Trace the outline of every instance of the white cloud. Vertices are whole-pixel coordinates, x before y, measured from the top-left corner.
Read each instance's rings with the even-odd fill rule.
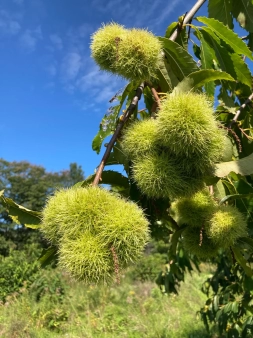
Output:
[[[63,47],[62,39],[58,36],[60,35],[55,34],[51,34],[49,37],[51,42],[54,46],[56,49],[61,50]]]
[[[131,0],[127,1],[123,0],[107,0],[101,7],[101,0],[92,0],[92,6],[97,10],[110,15],[111,20],[116,20],[120,19],[119,23],[124,24],[128,27],[147,27],[152,30],[154,28],[159,24],[159,25],[166,20],[166,19],[170,21],[169,15],[173,12],[177,5],[178,7],[183,0],[173,0],[166,2],[162,0],[145,0],[145,7],[142,0]],[[189,0],[189,2],[194,2],[191,0]]]
[[[33,52],[36,48],[38,41],[42,39],[43,38],[42,35],[41,27],[39,25],[37,28],[33,30],[27,29],[26,30],[21,36],[20,39],[20,43],[23,48],[27,51],[29,52]]]
[[[69,81],[74,80],[77,76],[81,68],[82,64],[82,59],[80,54],[76,52],[69,52],[64,58],[62,62],[61,68],[62,76],[64,81]]]
[[[11,15],[6,11],[4,10],[0,10],[0,34],[5,35],[14,35],[18,34],[21,28],[21,26],[19,22]]]
[[[93,65],[87,73],[81,77],[76,81],[76,86],[81,92],[86,93],[90,96],[95,103],[107,102],[113,97],[118,90],[124,86],[125,81],[120,78],[114,77],[116,76],[99,70],[98,66]]]

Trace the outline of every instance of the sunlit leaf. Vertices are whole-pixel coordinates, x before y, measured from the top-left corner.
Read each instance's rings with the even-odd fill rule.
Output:
[[[235,172],[236,174],[240,174],[244,176],[253,174],[253,154],[250,155],[237,161],[233,161],[225,162],[217,164],[216,165],[215,175],[218,177],[223,177],[227,176],[230,172]]]
[[[217,71],[213,70],[200,70],[200,71],[192,73],[185,78],[184,80],[179,83],[177,87],[175,87],[174,92],[188,92],[203,86],[207,83],[211,81],[220,80],[235,81],[230,75],[224,72]]]
[[[224,23],[224,25],[228,26],[229,28],[233,28],[233,21],[231,13],[232,5],[231,0],[209,0],[208,3],[208,15],[210,18],[214,18]]]
[[[216,20],[211,18],[201,17],[197,17],[196,19],[201,22],[205,24],[211,29],[235,51],[236,53],[246,55],[249,59],[253,60],[253,57],[251,52],[247,46],[241,39],[240,37],[231,30],[227,28],[224,24]]]
[[[34,229],[39,228],[39,224],[41,223],[41,219],[42,215],[40,212],[34,211],[31,210],[19,205],[16,203],[11,199],[3,196],[3,191],[1,191],[0,198],[0,202],[6,209],[9,215],[17,224],[21,224]]]

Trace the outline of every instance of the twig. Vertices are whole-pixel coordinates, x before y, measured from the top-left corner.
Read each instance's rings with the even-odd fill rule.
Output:
[[[155,88],[153,87],[151,87],[151,90],[156,102],[159,109],[160,109],[161,105],[160,103],[160,99]]]
[[[98,168],[96,172],[96,176],[95,177],[92,185],[94,186],[98,184],[101,178],[104,167],[113,147],[125,123],[129,118],[135,109],[139,100],[140,100],[145,85],[142,83],[136,90],[136,94],[131,103],[125,112],[120,119],[120,120],[112,137],[107,147],[103,157]]]
[[[112,254],[114,263],[114,271],[115,269],[116,280],[117,284],[120,284],[119,266],[119,263],[117,254],[114,247],[112,245],[111,250]]]
[[[232,136],[237,144],[238,146],[238,151],[241,152],[242,152],[242,146],[241,141],[237,134],[236,134],[234,130],[233,131],[230,127],[220,126],[218,127],[221,128],[222,128],[226,130],[232,134]]]
[[[192,19],[195,14],[204,3],[207,0],[198,0],[194,6],[192,8],[187,14],[184,19],[182,23],[182,27],[185,23],[186,24]],[[180,28],[176,30],[175,30],[169,39],[173,41],[177,38],[180,33]]]
[[[248,104],[252,103],[253,97],[253,92],[247,99],[240,107],[237,111],[233,119],[230,123],[228,127],[229,128],[231,128],[238,119],[241,112]]]
[[[242,133],[248,140],[252,140],[252,137],[248,135],[247,134],[242,128],[238,127],[239,129]]]

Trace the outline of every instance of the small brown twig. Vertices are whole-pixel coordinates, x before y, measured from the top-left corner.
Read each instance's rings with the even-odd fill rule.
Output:
[[[114,247],[112,245],[111,250],[112,254],[114,263],[114,267],[116,278],[117,284],[120,284],[119,266],[118,256],[117,255]]]
[[[203,242],[203,238],[204,224],[203,224],[200,230],[200,239],[199,246],[202,246]]]
[[[155,88],[153,87],[151,87],[151,91],[156,102],[159,109],[160,109],[161,106],[160,99]]]
[[[248,140],[253,140],[251,139],[253,138],[248,135],[246,133],[242,128],[238,127],[239,129],[242,133]]]
[[[233,119],[230,123],[228,127],[230,130],[234,124],[235,124],[238,119],[240,114],[241,114],[241,112],[248,104],[252,103],[253,97],[253,92],[247,99],[240,107],[236,112],[236,113]]]
[[[121,116],[120,120],[112,137],[106,148],[106,150],[98,168],[92,185],[94,186],[98,184],[101,179],[102,173],[107,160],[116,141],[125,123],[129,118],[135,109],[142,95],[145,84],[143,82],[136,90],[136,94],[133,99],[131,103],[122,116]]]
[[[204,3],[207,0],[198,0],[196,3],[188,13],[186,14],[182,23],[180,26],[183,26],[184,25],[190,22],[195,14]],[[179,28],[175,30],[169,39],[173,41],[175,41],[178,36],[180,33],[180,27]]]
[[[222,128],[226,130],[230,133],[231,133],[234,139],[238,146],[238,151],[241,152],[242,152],[242,146],[241,141],[237,134],[236,134],[234,130],[233,131],[230,127],[220,126],[218,127],[221,128]]]
[[[233,264],[234,266],[236,263],[236,261],[234,253],[231,246],[230,245],[230,250],[232,258]]]

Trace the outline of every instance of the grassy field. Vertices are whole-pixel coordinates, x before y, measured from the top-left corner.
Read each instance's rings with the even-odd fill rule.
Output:
[[[14,295],[7,300],[6,304],[0,306],[0,337],[5,338],[28,337],[40,338],[49,337],[89,338],[93,337],[114,338],[118,337],[139,338],[143,337],[152,338],[204,338],[208,336],[201,321],[196,318],[196,313],[205,301],[205,297],[200,290],[200,286],[209,273],[209,267],[205,266],[201,274],[194,272],[192,276],[188,274],[180,289],[179,295],[163,295],[155,284],[150,282],[131,282],[129,275],[121,276],[120,286],[116,284],[109,287],[98,287],[92,286],[88,287],[80,283],[71,282],[63,275],[64,283],[57,287],[58,271],[50,270],[43,275],[43,284],[36,283],[32,289],[23,289],[21,295]],[[53,274],[57,275],[54,279]]]

